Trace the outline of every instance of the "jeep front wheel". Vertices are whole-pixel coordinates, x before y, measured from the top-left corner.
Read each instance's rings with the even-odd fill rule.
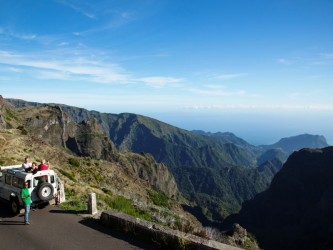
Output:
[[[16,198],[12,198],[10,201],[10,208],[12,213],[14,214],[18,214],[20,209],[19,207],[19,203],[17,199]]]
[[[49,183],[42,183],[38,190],[38,196],[40,200],[44,201],[48,201],[52,199],[53,199],[53,193],[54,189],[52,185]]]

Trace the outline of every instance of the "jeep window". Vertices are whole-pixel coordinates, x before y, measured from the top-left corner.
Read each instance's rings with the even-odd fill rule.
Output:
[[[55,182],[55,178],[54,175],[51,175],[50,178],[51,183],[54,183]]]
[[[20,178],[13,176],[12,181],[12,185],[15,187],[19,188],[23,188],[24,184],[24,180]]]
[[[18,181],[19,179],[17,177],[13,176],[12,179],[12,185],[15,187],[19,187]]]
[[[5,175],[5,183],[9,185],[11,185],[11,181],[12,177],[11,175]]]
[[[33,187],[36,187],[37,186],[39,181],[38,177],[36,178],[34,178],[33,181]]]

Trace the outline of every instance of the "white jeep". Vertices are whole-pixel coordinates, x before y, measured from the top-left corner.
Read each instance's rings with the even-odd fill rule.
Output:
[[[51,203],[56,204],[61,203],[65,201],[65,197],[64,186],[61,181],[57,174],[52,170],[45,170],[39,171],[34,174],[32,173],[28,173],[21,169],[21,165],[15,165],[13,166],[6,166],[0,167],[0,199],[10,204],[11,211],[15,214],[19,213],[20,208],[24,206],[20,194],[21,190],[24,186],[25,181],[29,183],[28,187],[29,191],[32,201],[32,205]]]

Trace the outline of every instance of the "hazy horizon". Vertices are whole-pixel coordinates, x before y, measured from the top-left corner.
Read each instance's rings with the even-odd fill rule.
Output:
[[[93,108],[85,106],[71,105],[67,103],[53,102],[42,102],[30,99],[25,101],[44,103],[52,103],[68,105],[86,109],[90,111],[97,111],[103,113],[117,114],[124,113],[131,113],[139,115],[143,115],[166,123],[179,128],[191,131],[194,130],[200,130],[213,133],[220,132],[230,132],[243,139],[253,145],[267,145],[275,143],[284,138],[303,134],[320,135],[325,137],[329,145],[332,145],[333,139],[333,134],[327,132],[330,131],[331,117],[318,113],[316,117],[303,118],[307,116],[298,113],[290,114],[271,114],[271,115],[255,113],[250,114],[246,113],[227,111],[223,113],[211,113],[202,111],[198,112],[190,112],[186,110],[173,113],[161,112],[154,113],[138,112],[128,110],[124,111],[108,111],[108,108]],[[21,99],[19,98],[2,96],[5,98]],[[299,126],[300,122],[303,126]]]
[[[324,135],[329,143],[333,143],[333,131],[329,125],[333,123],[333,47],[332,43],[333,37],[333,0],[285,0],[277,1],[209,0],[189,0],[175,1],[165,0],[79,1],[75,0],[15,1],[0,1],[0,78],[1,94],[6,98],[13,98],[46,103],[60,103],[108,113],[127,112],[146,115],[188,130],[198,129],[213,132],[231,132],[253,144],[272,144],[281,138],[306,133]]]

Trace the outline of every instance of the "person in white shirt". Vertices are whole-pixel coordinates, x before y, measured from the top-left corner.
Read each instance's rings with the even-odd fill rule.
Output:
[[[29,159],[28,155],[27,157],[25,157],[24,163],[22,165],[22,169],[26,171],[28,171],[28,169],[31,169],[32,164],[29,160]]]

